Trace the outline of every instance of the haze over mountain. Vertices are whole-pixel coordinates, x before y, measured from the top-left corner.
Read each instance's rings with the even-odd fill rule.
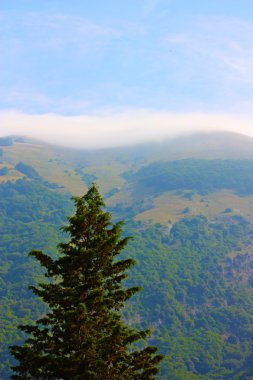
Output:
[[[250,380],[252,372],[253,342],[253,263],[253,138],[232,133],[205,133],[175,138],[160,142],[117,148],[91,150],[64,148],[22,136],[0,137],[0,310],[2,326],[0,333],[0,375],[3,380],[9,380],[11,359],[8,346],[24,339],[16,327],[20,324],[30,322],[39,317],[45,310],[42,304],[31,295],[27,287],[42,278],[40,268],[26,255],[32,248],[40,249],[55,256],[57,245],[64,237],[59,229],[73,210],[71,195],[83,195],[92,182],[96,181],[114,220],[125,220],[125,234],[135,237],[124,254],[134,258],[138,263],[129,276],[129,286],[141,285],[145,290],[129,304],[123,317],[130,323],[143,328],[152,325],[153,332],[150,343],[155,344],[165,356],[158,380],[180,379],[209,380],[213,379],[240,380]]]
[[[166,140],[162,142],[135,145],[127,147],[91,150],[64,148],[54,145],[50,145],[24,137],[16,137],[2,138],[2,154],[0,166],[9,170],[0,179],[1,183],[7,179],[13,180],[24,177],[25,173],[20,172],[16,166],[21,162],[33,168],[42,178],[59,186],[64,191],[68,191],[74,194],[81,195],[94,180],[100,187],[102,194],[108,198],[108,202],[112,205],[118,202],[131,205],[149,191],[150,183],[145,190],[134,191],[133,186],[142,170],[148,170],[150,165],[159,165],[164,161],[164,165],[185,159],[210,160],[253,160],[253,139],[243,135],[228,133],[210,133],[208,134],[195,134],[188,136]],[[160,179],[156,177],[157,186],[161,188]],[[150,193],[151,197],[155,199],[158,195]],[[150,199],[149,208],[154,206]],[[184,201],[177,198],[176,203]],[[186,170],[191,171],[191,165]]]
[[[88,3],[77,1],[73,7],[64,0],[36,2],[29,0],[10,0],[2,2],[0,10],[1,24],[0,43],[3,50],[0,75],[0,126],[2,135],[29,135],[41,140],[74,147],[95,148],[131,145],[136,143],[160,140],[168,137],[195,132],[230,131],[253,136],[253,117],[252,113],[253,93],[252,50],[253,10],[251,0],[242,0],[239,6],[236,0],[217,2],[203,2],[199,0],[131,0],[126,4],[113,0],[109,0],[104,4],[97,0]]]
[[[53,144],[69,147],[77,148],[94,149],[125,146],[129,146],[142,143],[163,141],[169,138],[173,138],[196,133],[208,133],[216,131],[221,132],[236,132],[253,137],[252,120],[249,116],[244,116],[228,114],[213,114],[192,112],[188,114],[181,114],[171,113],[167,111],[152,110],[148,109],[138,110],[133,110],[123,111],[109,111],[96,115],[85,115],[65,116],[49,114],[39,115],[29,115],[16,112],[0,112],[0,122],[2,126],[1,133],[3,135],[18,134],[26,135]]]

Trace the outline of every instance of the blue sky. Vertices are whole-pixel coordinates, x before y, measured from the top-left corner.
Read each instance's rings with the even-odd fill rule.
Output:
[[[157,135],[163,137],[174,133],[191,131],[196,124],[198,130],[221,129],[237,131],[253,136],[253,111],[253,0],[130,0],[126,2],[115,0],[36,0],[0,0],[0,120],[4,134],[16,132],[36,135],[42,138],[57,135],[61,124],[62,135],[66,132],[68,142],[71,134],[69,130],[78,120],[76,132],[86,141],[86,147],[97,145],[88,138],[92,134],[108,134],[110,130],[118,135],[118,141],[108,139],[107,145],[115,145],[125,140],[123,131],[129,136],[128,143],[141,141],[143,136],[153,140]],[[154,122],[148,127],[147,119]]]

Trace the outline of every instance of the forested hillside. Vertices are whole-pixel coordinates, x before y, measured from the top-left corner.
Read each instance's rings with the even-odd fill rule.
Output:
[[[125,173],[125,178],[134,183],[134,191],[140,191],[145,189],[147,194],[158,195],[166,191],[181,190],[190,190],[203,195],[223,189],[229,189],[234,191],[241,195],[253,194],[253,160],[208,160],[186,159],[169,162],[157,162],[143,167],[135,173]]]
[[[158,225],[145,229],[140,226],[134,231],[135,239],[128,250],[139,263],[134,270],[134,283],[143,285],[144,290],[132,308],[127,310],[127,316],[130,321],[136,321],[145,325],[152,324],[154,330],[152,340],[166,356],[162,364],[161,379],[248,379],[253,370],[253,290],[253,230],[252,225],[242,218],[231,217],[226,220],[210,223],[203,215],[188,219],[183,219],[175,224],[170,232]]]
[[[23,339],[16,326],[33,320],[43,313],[44,307],[32,294],[27,287],[40,279],[41,271],[33,259],[26,256],[32,248],[40,249],[52,255],[56,254],[58,242],[65,238],[60,228],[66,221],[66,216],[72,214],[73,204],[64,184],[68,177],[75,189],[82,180],[84,189],[94,178],[103,189],[104,197],[115,220],[125,220],[124,235],[135,237],[125,249],[124,256],[136,258],[137,264],[130,272],[127,285],[142,286],[143,292],[135,296],[124,312],[124,318],[130,324],[135,324],[140,328],[152,326],[153,330],[151,340],[166,357],[161,365],[160,380],[211,379],[251,379],[253,372],[253,251],[252,196],[252,160],[195,159],[148,163],[143,161],[141,154],[135,164],[128,166],[127,162],[109,166],[93,169],[87,158],[81,162],[79,154],[71,166],[67,160],[63,164],[59,157],[57,163],[53,155],[45,161],[31,165],[31,151],[22,149],[22,155],[18,154],[13,145],[2,146],[0,183],[0,311],[1,319],[0,342],[0,378],[6,380],[10,378],[10,355],[7,347]],[[60,182],[57,168],[65,174],[64,183]],[[104,173],[109,173],[116,181],[109,182]]]
[[[32,320],[42,312],[42,305],[35,299],[27,287],[39,279],[40,271],[36,263],[26,255],[35,247],[53,253],[59,240],[61,233],[59,229],[66,221],[66,214],[71,213],[72,206],[69,195],[54,194],[41,180],[30,181],[21,179],[13,183],[7,182],[0,185],[0,208],[1,212],[0,223],[0,267],[1,273],[0,292],[1,296],[0,311],[1,318],[0,341],[0,372],[4,379],[8,379],[10,354],[7,347],[20,339],[20,333],[17,328],[18,325]]]

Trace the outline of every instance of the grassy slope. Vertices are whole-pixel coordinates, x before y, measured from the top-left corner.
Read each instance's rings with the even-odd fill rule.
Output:
[[[7,176],[0,176],[0,183],[6,180],[15,180],[22,177],[22,174],[14,169],[15,165],[21,161],[31,166],[38,172],[40,176],[51,182],[56,183],[62,187],[62,191],[70,192],[75,195],[81,195],[86,191],[89,183],[86,179],[90,174],[99,185],[102,194],[104,195],[114,188],[118,189],[117,193],[105,200],[110,207],[118,203],[131,207],[134,203],[146,198],[146,201],[149,205],[149,209],[136,216],[137,220],[167,223],[169,219],[171,223],[183,217],[201,213],[210,218],[221,213],[227,208],[232,208],[234,213],[241,213],[247,217],[253,214],[253,200],[251,196],[242,198],[228,191],[221,191],[204,197],[195,195],[192,200],[187,200],[172,192],[164,193],[158,197],[149,199],[145,195],[145,191],[137,192],[131,195],[131,186],[121,175],[128,170],[135,172],[144,165],[159,161],[167,161],[192,157],[199,158],[245,159],[246,158],[253,159],[253,139],[238,134],[219,133],[221,134],[198,135],[188,136],[160,143],[156,143],[123,148],[107,149],[96,151],[86,151],[70,149],[66,149],[48,145],[40,142],[27,139],[23,142],[15,142],[13,146],[0,147],[4,153],[0,167],[8,166],[9,171]],[[187,216],[182,213],[185,208],[189,208]]]
[[[173,192],[167,192],[158,197],[154,201],[154,207],[139,214],[136,218],[136,220],[140,220],[146,222],[150,220],[164,224],[169,223],[174,223],[183,217],[187,217],[200,214],[204,215],[209,219],[213,219],[218,214],[225,214],[224,210],[231,208],[230,215],[241,215],[253,221],[253,196],[240,197],[232,192],[230,191],[224,190],[203,196],[195,194],[191,200],[185,199]],[[183,211],[188,208],[188,213]]]
[[[40,176],[51,182],[53,182],[63,186],[66,191],[74,194],[83,193],[87,188],[84,184],[79,176],[74,171],[70,163],[65,161],[63,156],[59,155],[54,149],[55,148],[39,142],[33,143],[28,142],[24,143],[15,143],[14,146],[4,147],[4,162],[7,162],[10,168],[12,166],[11,176],[6,177],[11,180],[15,179],[17,174],[14,170],[14,166],[21,161],[33,167],[38,172]]]

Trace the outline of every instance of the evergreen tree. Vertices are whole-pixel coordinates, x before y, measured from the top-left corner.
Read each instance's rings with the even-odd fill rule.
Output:
[[[143,344],[149,332],[136,330],[123,323],[120,311],[124,307],[126,302],[139,288],[133,287],[127,289],[123,288],[122,282],[127,276],[125,272],[135,263],[132,259],[119,260],[116,257],[127,244],[129,238],[121,238],[121,222],[112,225],[111,215],[103,210],[104,204],[96,186],[94,184],[85,196],[74,198],[76,209],[75,214],[68,218],[69,224],[63,229],[68,233],[70,238],[68,242],[59,244],[60,257],[55,260],[40,251],[33,251],[29,254],[34,256],[46,270],[45,276],[50,279],[45,283],[41,283],[36,287],[31,287],[34,293],[49,305],[49,312],[34,324],[19,327],[30,335],[22,346],[13,346],[10,350],[19,363],[14,369],[13,379],[63,379],[108,380],[155,379],[155,375],[158,371],[157,366],[163,356],[156,353],[157,349]]]

